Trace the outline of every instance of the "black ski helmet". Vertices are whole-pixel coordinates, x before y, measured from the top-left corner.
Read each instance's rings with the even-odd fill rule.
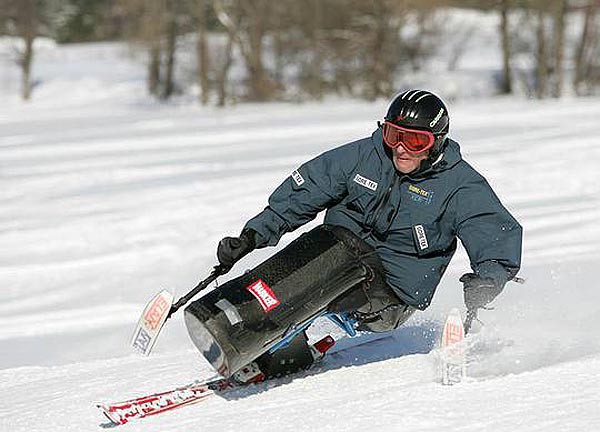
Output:
[[[449,130],[449,123],[450,121],[448,111],[442,100],[434,94],[425,90],[409,90],[396,95],[388,109],[385,120],[403,127],[429,131],[433,133],[435,140],[433,149],[430,154],[430,158],[437,158],[443,149]]]

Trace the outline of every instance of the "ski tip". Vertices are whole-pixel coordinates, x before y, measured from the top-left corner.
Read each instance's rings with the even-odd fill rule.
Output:
[[[96,403],[95,406],[102,411],[107,411],[107,407],[104,405],[100,403]]]
[[[462,316],[460,310],[457,308],[455,307],[451,309],[447,316],[447,319],[452,318],[459,318],[462,322]]]
[[[110,411],[105,405],[97,403],[96,406],[102,413],[111,423],[111,424],[115,426],[123,424],[127,423],[125,422],[127,421],[123,422],[120,418],[115,418],[115,417],[111,415]]]

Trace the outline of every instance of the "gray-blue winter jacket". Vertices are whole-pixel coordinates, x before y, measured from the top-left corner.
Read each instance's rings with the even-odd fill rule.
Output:
[[[405,303],[423,310],[429,305],[442,276],[456,249],[458,237],[468,253],[473,271],[484,277],[491,277],[504,283],[516,274],[520,266],[522,235],[521,226],[503,206],[485,179],[461,157],[458,142],[448,139],[442,155],[433,163],[429,163],[415,174],[405,175],[397,171],[382,140],[381,129],[377,129],[371,136],[328,151],[301,166],[277,188],[269,198],[269,206],[245,225],[258,233],[257,246],[276,245],[284,233],[291,231],[312,220],[321,211],[326,210],[324,223],[346,227],[363,238],[375,248],[384,266],[388,283]]]

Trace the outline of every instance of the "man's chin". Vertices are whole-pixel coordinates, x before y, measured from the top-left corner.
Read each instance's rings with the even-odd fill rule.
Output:
[[[416,167],[414,161],[409,159],[400,159],[396,158],[395,160],[394,158],[394,164],[397,170],[404,174],[407,174],[415,170]]]

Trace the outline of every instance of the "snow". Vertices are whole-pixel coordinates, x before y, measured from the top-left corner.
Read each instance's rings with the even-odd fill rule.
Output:
[[[159,391],[214,376],[210,368],[191,345],[180,314],[169,321],[150,358],[132,355],[127,343],[144,303],[163,287],[181,296],[207,274],[215,261],[214,251],[221,236],[238,233],[244,222],[265,207],[267,195],[303,161],[334,146],[369,134],[386,108],[386,100],[372,103],[328,98],[325,103],[241,105],[221,110],[187,103],[157,104],[142,97],[143,69],[117,44],[89,44],[61,47],[46,43],[36,59],[36,77],[43,77],[30,104],[18,102],[13,82],[3,82],[0,120],[0,431],[101,431],[108,426],[94,406],[94,402],[119,400]],[[446,312],[463,304],[458,277],[469,269],[466,254],[460,250],[444,278],[431,307],[383,339],[339,340],[337,349],[318,370],[293,379],[281,380],[238,391],[231,400],[217,398],[121,427],[125,430],[164,431],[307,430],[506,431],[567,431],[600,430],[600,341],[595,334],[600,324],[596,273],[600,248],[600,147],[600,98],[532,101],[528,99],[488,98],[451,101],[452,134],[462,145],[464,157],[485,175],[505,204],[524,225],[523,285],[509,284],[493,310],[480,313],[484,326],[473,336],[468,381],[453,387],[440,386],[436,372],[435,343]],[[273,248],[255,252],[232,270],[233,277],[275,252]],[[310,330],[314,338],[328,330],[326,322]]]

